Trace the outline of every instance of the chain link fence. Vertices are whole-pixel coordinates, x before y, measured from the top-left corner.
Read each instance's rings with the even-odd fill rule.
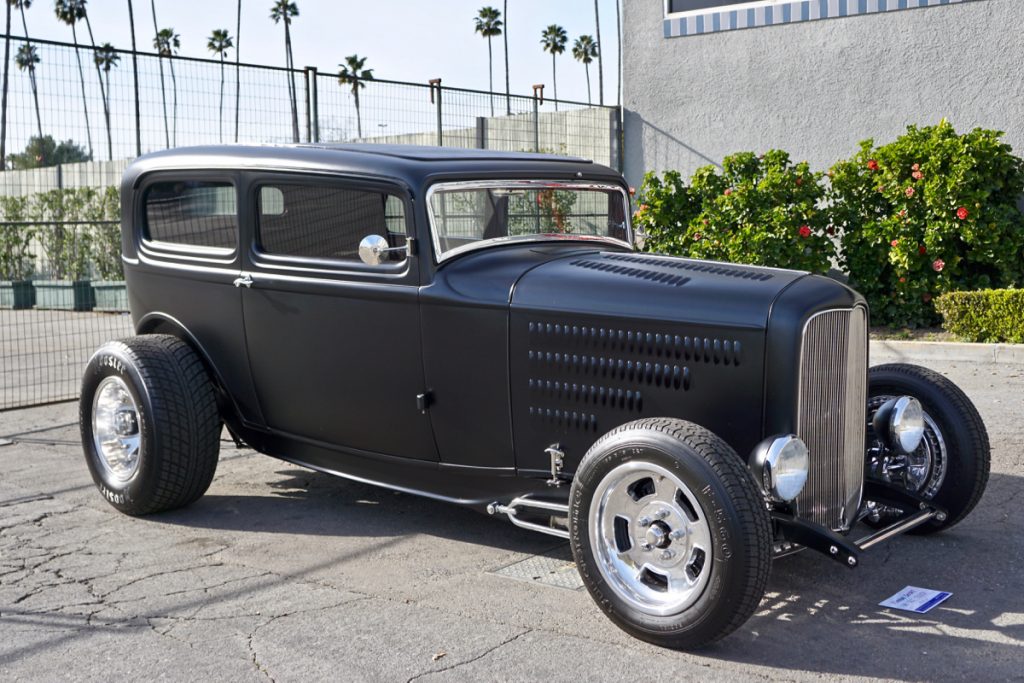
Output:
[[[7,59],[3,66],[0,108],[0,410],[76,398],[82,369],[93,351],[106,340],[131,335],[132,329],[120,266],[119,185],[124,168],[138,155],[171,147],[225,143],[366,143],[415,144],[576,155],[621,169],[621,123],[619,108],[545,99],[540,88],[531,97],[447,87],[440,82],[410,83],[378,79],[351,81],[314,68],[292,69],[136,52],[1,35]]]

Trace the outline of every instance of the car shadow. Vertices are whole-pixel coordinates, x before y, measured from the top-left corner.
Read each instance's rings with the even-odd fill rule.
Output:
[[[290,467],[276,472],[278,478],[268,484],[268,495],[248,495],[208,494],[190,506],[146,518],[163,523],[227,531],[272,533],[319,536],[342,536],[383,538],[421,533],[463,542],[481,544],[504,550],[526,553],[536,553],[548,550],[558,543],[557,539],[518,528],[508,523],[504,517],[494,517],[457,505],[391,490],[310,470]]]
[[[953,529],[934,536],[902,536],[865,552],[859,569],[851,570],[811,551],[775,560],[766,595],[752,618],[734,634],[700,651],[677,655],[798,671],[923,681],[971,676],[984,658],[985,679],[1019,677],[1024,654],[1024,574],[1017,569],[1024,558],[1024,522],[1014,509],[999,502],[1024,497],[1024,477],[993,473],[986,494],[970,517]],[[390,537],[423,534],[528,554],[560,554],[565,548],[556,539],[513,527],[505,521],[450,504],[388,490],[290,466],[270,483],[270,495],[208,495],[189,508],[149,518],[164,523],[226,531],[364,537]],[[878,603],[907,585],[951,591],[954,597],[923,616],[880,607]]]

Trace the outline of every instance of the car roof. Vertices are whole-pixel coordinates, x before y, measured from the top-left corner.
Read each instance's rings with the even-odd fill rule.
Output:
[[[362,143],[354,144],[306,144],[222,145],[184,147],[161,151],[139,157],[126,170],[123,183],[130,187],[144,174],[152,171],[175,169],[208,170],[258,170],[343,172],[401,179],[414,189],[434,179],[461,177],[469,178],[538,177],[554,179],[585,178],[622,183],[621,175],[612,169],[583,158],[538,153],[445,147]]]

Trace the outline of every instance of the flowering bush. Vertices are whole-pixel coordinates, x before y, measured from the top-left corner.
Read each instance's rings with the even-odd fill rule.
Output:
[[[913,127],[892,143],[876,148],[872,140],[863,142],[857,155],[832,167],[829,197],[834,224],[842,228],[840,263],[849,274],[851,285],[868,298],[874,323],[892,325],[930,325],[939,322],[933,299],[943,292],[1024,285],[1024,217],[1016,204],[1024,189],[1024,161],[1013,155],[1010,147],[1000,141],[1002,133],[978,128],[961,136],[945,120],[935,127]]]
[[[829,215],[820,209],[825,193],[821,173],[811,172],[806,163],[793,164],[785,151],[773,150],[759,157],[750,152],[731,155],[723,160],[721,172],[712,165],[698,169],[687,187],[677,172],[666,172],[662,179],[648,172],[639,192],[634,224],[646,234],[645,250],[675,255],[823,272],[827,271],[835,254],[833,241],[829,237]]]

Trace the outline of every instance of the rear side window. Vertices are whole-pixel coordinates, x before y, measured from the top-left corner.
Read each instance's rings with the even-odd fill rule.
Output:
[[[369,190],[323,184],[276,183],[260,185],[258,194],[259,242],[263,252],[272,255],[348,261],[359,261],[358,249],[360,241],[367,236],[375,234],[385,237],[392,246],[404,246],[407,232],[404,204],[400,198],[383,191]],[[404,254],[396,251],[392,256],[397,260],[404,260]]]
[[[146,188],[144,198],[145,220],[145,236],[149,240],[178,245],[234,250],[238,241],[238,225],[237,200],[235,188],[230,182],[216,181],[168,181],[153,183]]]

